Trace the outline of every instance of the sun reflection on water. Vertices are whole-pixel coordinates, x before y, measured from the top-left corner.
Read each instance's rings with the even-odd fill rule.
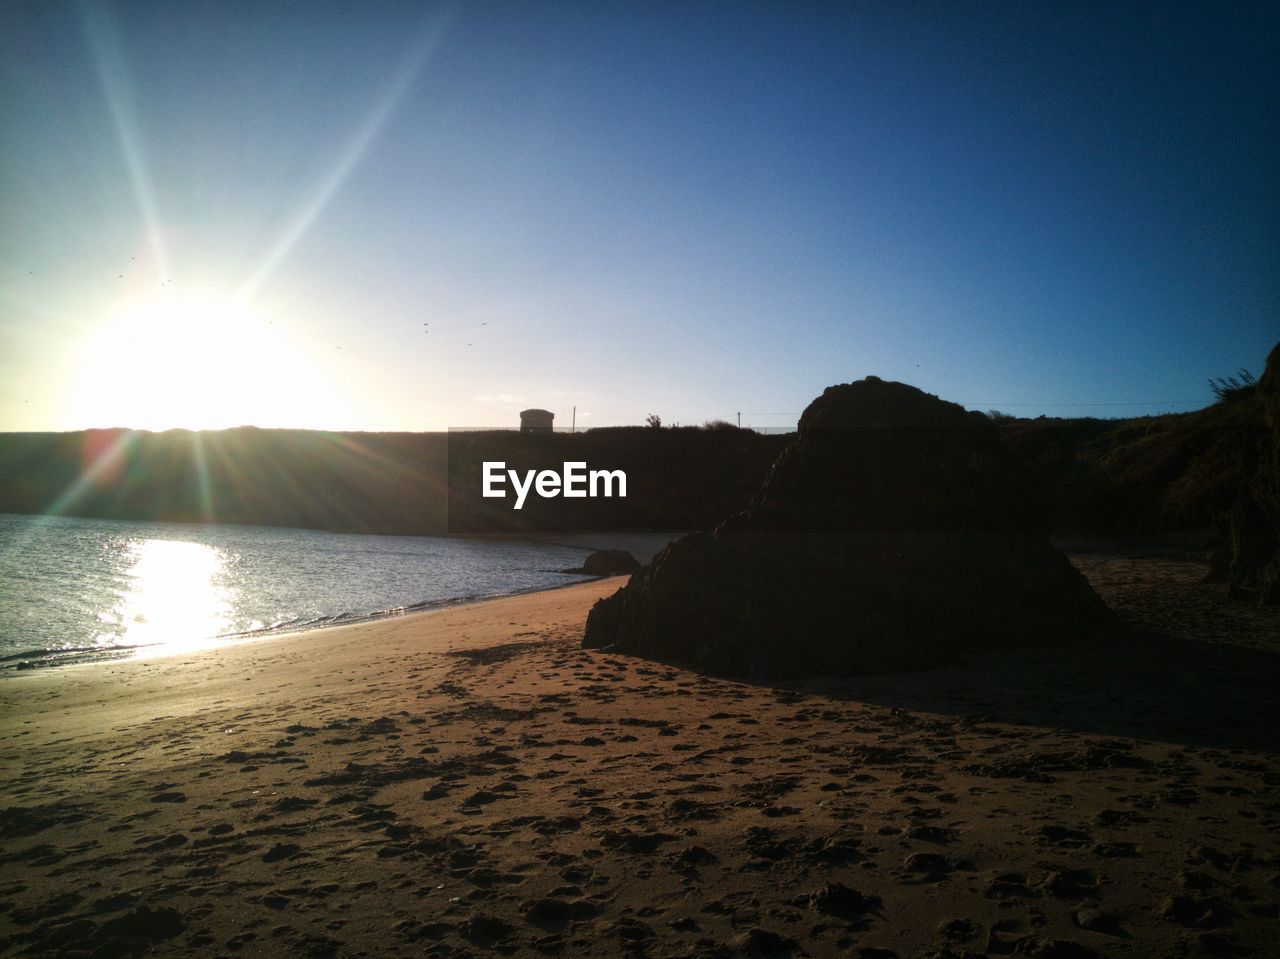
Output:
[[[111,626],[116,642],[139,647],[137,653],[145,655],[164,654],[207,646],[210,640],[233,629],[234,593],[223,584],[225,561],[219,550],[204,544],[182,541],[147,539],[134,541],[128,546],[129,562],[125,587],[114,607],[100,617],[102,624]]]

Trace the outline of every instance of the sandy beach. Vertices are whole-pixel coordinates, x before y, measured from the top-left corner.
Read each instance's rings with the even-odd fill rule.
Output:
[[[0,682],[0,956],[309,956],[626,955],[1085,956],[1276,955],[1280,934],[1280,786],[1277,613],[1228,601],[1196,558],[1113,550],[1074,554],[1099,593],[1129,624],[1158,632],[1123,648],[1090,646],[972,658],[964,667],[832,682],[747,684],[578,647],[589,606],[621,585],[616,579],[180,656],[32,672]]]
[[[0,173],[6,229],[0,232],[0,959],[1280,959],[1280,193],[1279,4],[1052,3],[217,3],[6,2],[0,41]]]

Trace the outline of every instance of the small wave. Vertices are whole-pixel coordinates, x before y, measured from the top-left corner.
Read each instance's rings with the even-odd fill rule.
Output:
[[[419,601],[399,606],[366,612],[343,611],[335,614],[307,618],[302,616],[279,621],[273,625],[221,634],[210,639],[216,640],[253,640],[323,628],[372,622],[409,614],[449,608],[476,602],[561,588],[592,577],[576,575],[566,578],[570,581],[556,586],[539,585],[486,593],[473,593]],[[0,674],[10,671],[52,667],[125,658],[139,649],[165,645],[161,644],[129,644],[33,649],[0,655]]]
[[[146,644],[108,644],[82,647],[66,647],[25,650],[0,656],[0,672],[52,667],[74,663],[101,661],[126,657],[137,649],[144,648]]]

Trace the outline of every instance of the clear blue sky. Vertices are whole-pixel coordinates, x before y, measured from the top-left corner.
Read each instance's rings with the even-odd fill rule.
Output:
[[[972,406],[1024,413],[1125,415],[1207,405],[1206,378],[1260,365],[1280,333],[1280,9],[1273,4],[928,4],[170,3],[6,3],[0,31],[0,429],[257,425],[381,429],[510,424],[523,406],[550,407],[565,425],[575,404],[580,425],[724,418],[765,425],[789,423],[824,386],[876,373]]]

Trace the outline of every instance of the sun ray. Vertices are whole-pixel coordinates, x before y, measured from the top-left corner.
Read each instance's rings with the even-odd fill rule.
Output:
[[[366,117],[342,152],[337,162],[320,181],[312,194],[296,213],[283,232],[239,290],[236,298],[248,303],[271,277],[305,235],[358,164],[392,116],[417,77],[423,66],[438,44],[444,28],[444,18],[434,13],[420,28],[414,42],[374,102]]]
[[[99,449],[93,450],[88,444],[90,436],[86,434],[83,460],[87,461],[73,482],[45,507],[42,513],[33,515],[31,525],[24,531],[20,529],[12,538],[0,544],[0,550],[18,552],[36,535],[41,524],[65,514],[74,515],[70,512],[88,491],[112,478],[112,474],[120,471],[127,460],[127,454],[135,439],[135,433],[130,430],[119,430],[113,438]]]
[[[138,207],[143,220],[156,269],[161,276],[169,277],[170,269],[153,183],[143,147],[143,139],[136,121],[133,96],[129,81],[129,74],[116,29],[105,7],[97,4],[86,4],[82,7],[85,32],[103,93],[112,119]]]
[[[121,469],[127,460],[127,454],[135,439],[135,433],[131,430],[121,430],[112,440],[99,451],[91,452],[89,462],[74,482],[46,508],[45,515],[56,516],[71,508],[89,489],[97,485],[109,476],[113,471]]]
[[[195,430],[191,434],[191,439],[193,463],[195,467],[202,522],[209,523],[217,522],[212,499],[212,493],[207,460],[201,431]]]

